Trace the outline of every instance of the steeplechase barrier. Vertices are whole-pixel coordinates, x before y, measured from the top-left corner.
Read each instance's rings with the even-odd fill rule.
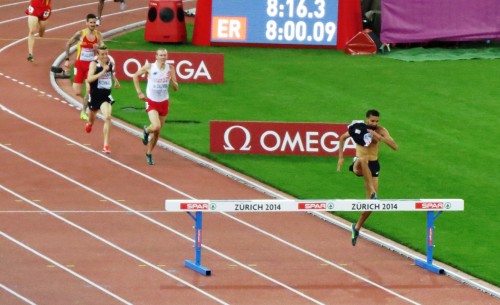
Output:
[[[434,234],[434,222],[443,211],[464,211],[464,199],[403,199],[369,200],[338,199],[332,200],[297,200],[293,199],[245,200],[165,200],[165,208],[166,212],[185,212],[195,221],[194,247],[195,251],[194,260],[185,260],[185,266],[205,276],[211,276],[211,270],[201,264],[203,212],[314,212],[358,212],[362,211],[393,212],[405,211],[410,212],[427,212],[426,247],[426,260],[415,259],[415,264],[429,271],[442,275],[445,271],[433,264]]]

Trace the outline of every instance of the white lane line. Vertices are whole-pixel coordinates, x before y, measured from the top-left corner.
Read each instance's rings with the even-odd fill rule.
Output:
[[[220,304],[229,304],[184,280],[166,271],[144,259],[124,249],[100,236],[81,226],[65,218],[38,204],[7,188],[0,184],[0,188],[14,196],[39,209],[45,212],[67,224],[85,233],[109,246],[146,265],[191,288],[206,296]],[[2,235],[6,235],[1,231],[0,232]],[[72,274],[80,278],[77,274]],[[39,166],[41,164],[35,161]],[[71,273],[70,269],[66,270]],[[58,263],[54,261],[53,263]]]
[[[7,150],[16,155],[72,183],[126,210],[140,217],[165,229],[189,241],[194,243],[194,239],[193,239],[170,227],[165,225],[160,222],[141,213],[91,188],[51,168],[12,149],[0,143],[0,148]],[[314,303],[323,305],[323,303],[273,278],[268,276],[263,273],[252,268],[243,263],[224,254],[208,246],[203,245],[204,248],[250,271],[300,296],[313,302]],[[39,208],[58,218],[64,218],[44,208]],[[28,199],[20,198],[26,201]],[[0,188],[4,188],[1,184]],[[33,201],[29,201],[31,205]],[[194,199],[191,195],[190,198]]]
[[[341,271],[382,290],[394,296],[399,298],[412,304],[418,305],[419,303],[381,285],[351,271],[335,263],[321,257],[294,244],[280,238],[251,224],[237,218],[229,214],[222,212],[222,213],[238,222],[250,227],[255,230],[263,234],[296,250],[314,258]]]
[[[12,111],[1,104],[0,105],[0,109],[22,120],[43,130],[66,141],[71,143],[90,152],[115,164],[128,170],[145,178],[153,181],[179,194],[188,198],[195,199],[189,195],[173,187],[155,179],[148,176],[148,175],[141,172],[131,167],[117,161],[108,156],[103,154],[69,138],[51,130],[43,126],[20,115]],[[44,167],[43,165],[40,166]]]
[[[75,107],[73,105],[64,100],[62,100],[58,97],[53,96],[53,95],[39,89],[16,79],[10,76],[0,72],[0,76],[2,76],[14,82],[15,83],[27,88],[35,91],[40,95],[45,96],[60,103],[65,104],[71,107]]]
[[[74,144],[75,145],[87,150],[120,166],[140,175],[145,178],[154,182],[191,199],[197,199],[192,196],[178,190],[169,185],[144,174],[134,169],[108,157],[77,142],[36,123],[8,109],[0,104],[0,108],[23,120],[65,140]],[[320,257],[306,250],[288,242],[270,233],[236,218],[226,213],[220,213],[235,220],[249,227],[258,231],[279,241],[298,250],[305,254],[310,255],[315,258],[319,258]],[[356,274],[356,278],[357,278],[378,288],[413,304],[419,304],[414,301],[409,299],[398,293],[373,282],[368,279]],[[150,220],[162,226],[164,225],[152,219],[130,208],[125,206],[120,203],[115,202],[120,206],[135,213],[140,216]],[[334,263],[323,258],[321,258],[322,261],[327,262],[332,266],[337,266],[339,270],[346,272],[351,275],[355,275],[352,272]],[[253,272],[259,272],[256,270],[252,269],[245,265],[238,262],[236,263]],[[280,283],[284,287],[289,287],[276,280],[262,274],[262,275],[276,283]],[[306,298],[305,294],[290,287],[288,288]],[[219,252],[211,248],[206,245],[202,245],[203,247],[212,251]],[[92,192],[96,193],[94,190],[90,189],[83,185],[82,186]],[[173,229],[163,226],[166,228],[171,231]],[[56,172],[54,170],[46,168],[50,171]],[[45,168],[45,164],[40,166]],[[5,149],[9,149],[6,146]],[[189,238],[187,239],[191,240],[193,239]]]
[[[90,3],[81,4],[52,10],[52,13],[58,12],[71,9],[75,9],[81,7],[93,5],[92,6],[96,5],[94,6],[98,7],[97,6],[96,2],[88,2]],[[0,21],[0,25],[24,19],[28,19],[26,18],[29,16],[25,15],[24,16],[6,20],[2,21]],[[19,2],[17,3],[4,5],[0,5],[0,8],[7,6],[10,6],[16,4],[20,4],[24,2]],[[114,15],[112,14],[107,14],[109,15],[104,15],[102,16],[103,18],[107,16]],[[104,2],[113,2],[112,0],[108,0]],[[29,0],[25,3],[29,5]],[[123,12],[127,11],[127,10],[125,10],[125,11],[121,11]],[[131,11],[133,10],[128,10],[128,11]]]
[[[77,210],[50,210],[54,213],[61,214],[97,214],[101,213],[106,214],[106,213],[113,214],[131,214],[131,212],[127,211],[104,210],[87,211]],[[15,210],[10,210],[6,211],[0,211],[0,214],[11,214],[9,213],[16,214],[41,214],[45,213],[41,211]],[[154,210],[147,211],[143,211],[135,210],[139,213],[148,213],[165,214],[168,212],[164,211]]]
[[[29,2],[31,1],[20,1],[22,2],[18,2],[6,4],[0,5],[0,8],[11,6],[23,4],[25,4],[29,5]]]
[[[62,25],[48,29],[44,32],[50,32],[73,25],[78,24],[82,24],[84,20],[80,20],[78,21],[72,22]],[[27,36],[23,38],[22,38],[11,43],[7,45],[0,49],[0,53],[15,45],[27,40]],[[148,7],[142,7],[140,8],[132,9],[121,12],[114,13],[106,15],[106,17],[111,16],[117,15],[121,15],[125,13],[137,11],[142,10],[144,10]]]
[[[2,284],[0,284],[0,288],[1,288],[15,296],[25,302],[30,305],[38,305],[29,299],[18,293],[12,289]]]
[[[97,284],[85,277],[70,269],[56,261],[21,242],[11,236],[7,234],[0,230],[0,235],[28,251],[36,255],[45,260],[76,277],[108,295],[123,303],[124,304],[132,305],[134,304],[124,299],[103,287]],[[4,188],[1,184],[0,188]],[[6,190],[9,192],[11,190]]]

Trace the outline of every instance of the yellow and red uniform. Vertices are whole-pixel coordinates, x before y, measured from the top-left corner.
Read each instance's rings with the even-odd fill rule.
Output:
[[[96,30],[94,30],[94,39],[91,41],[87,35],[88,30],[84,29],[81,35],[80,41],[77,47],[77,51],[75,63],[74,83],[82,83],[87,77],[90,64],[94,59],[95,55],[95,50],[94,45],[99,44],[99,32]]]
[[[51,0],[31,0],[30,2],[30,6],[26,9],[25,13],[30,16],[34,16],[38,18],[39,20],[44,21],[48,19],[50,17],[51,13]]]

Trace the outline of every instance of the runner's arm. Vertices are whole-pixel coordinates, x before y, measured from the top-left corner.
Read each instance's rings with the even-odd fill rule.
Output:
[[[116,78],[116,73],[115,75],[114,71],[112,75],[114,83],[114,88],[118,89],[118,88],[122,87],[121,86],[117,77]]]
[[[98,44],[94,45],[94,49],[96,50],[100,47],[104,45],[104,41],[103,41],[101,33],[98,31],[97,30],[96,35],[98,39]]]
[[[380,141],[384,143],[394,150],[397,151],[398,149],[398,145],[395,141],[390,135],[388,131],[384,128],[383,127],[377,132],[372,130],[368,130],[374,137],[377,141]]]
[[[87,82],[90,83],[91,83],[97,80],[100,76],[100,74],[95,74],[96,68],[96,63],[93,61],[92,61],[89,66],[88,76],[87,77]],[[105,73],[104,69],[101,73]]]
[[[137,94],[139,98],[144,100],[146,98],[142,91],[140,86],[139,79],[140,75],[145,74],[147,74],[150,68],[150,63],[147,63],[142,67],[134,74],[132,78],[133,78],[134,87],[135,87]]]
[[[175,69],[173,65],[170,65],[170,70],[169,72],[171,76],[171,80],[170,80],[172,84],[174,91],[177,91],[179,89],[179,85],[177,81],[176,76]]]
[[[80,40],[81,36],[81,32],[79,31],[78,31],[70,38],[66,44],[66,60],[69,61],[70,51],[71,46]]]
[[[339,140],[339,144],[338,157],[337,171],[339,171],[340,173],[344,160],[343,153],[346,139],[350,137],[350,136],[348,132],[344,132],[346,133],[342,134]]]

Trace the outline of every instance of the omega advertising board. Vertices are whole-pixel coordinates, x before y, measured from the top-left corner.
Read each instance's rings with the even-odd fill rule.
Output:
[[[210,151],[216,153],[249,154],[288,155],[331,156],[337,156],[339,147],[339,139],[341,135],[347,131],[348,124],[344,123],[299,123],[277,122],[249,122],[227,121],[210,121]],[[356,144],[349,137],[344,146],[344,156],[354,156]]]
[[[168,52],[168,58],[167,63],[174,65],[176,71],[177,81],[187,83],[224,83],[224,55],[212,53],[192,53]],[[140,51],[114,50],[109,53],[115,63],[115,71],[116,75],[119,80],[131,80],[134,73],[136,72],[146,63],[155,61],[155,51]],[[142,79],[145,79],[143,75]]]

